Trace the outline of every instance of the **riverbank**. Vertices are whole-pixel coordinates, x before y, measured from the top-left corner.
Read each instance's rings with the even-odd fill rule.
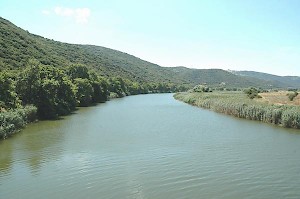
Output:
[[[152,93],[180,92],[187,89],[183,86],[179,86],[172,83],[162,82],[139,82],[124,78],[118,77],[104,77],[89,69],[84,65],[71,65],[65,68],[61,68],[50,65],[44,65],[37,60],[28,60],[27,66],[21,71],[14,71],[6,70],[0,71],[0,139],[4,139],[8,137],[21,129],[27,123],[32,121],[27,119],[27,113],[28,109],[23,107],[29,105],[35,107],[34,112],[35,117],[40,120],[54,120],[71,113],[76,110],[76,107],[84,107],[91,106],[98,103],[102,103],[113,98],[120,98],[125,96]]]
[[[0,141],[8,138],[21,131],[26,125],[30,123],[39,121],[38,117],[37,112],[38,111],[36,107],[32,105],[29,105],[24,107],[10,110],[6,111],[4,110],[0,111]],[[128,93],[123,95],[119,95],[116,93],[111,92],[109,98],[108,96],[107,101],[112,100],[118,98],[122,98],[127,96],[138,95],[140,94],[132,94]],[[139,93],[142,94],[155,94],[159,92],[148,92],[146,93]],[[69,115],[72,113],[73,112],[66,114],[63,116]],[[98,104],[99,103],[88,105],[91,106]],[[59,117],[55,118],[54,119],[54,120],[59,119]],[[74,109],[75,112],[78,109]],[[101,102],[103,103],[107,102],[105,101],[106,102]],[[171,92],[166,92],[169,93]]]
[[[18,108],[13,110],[0,112],[0,140],[5,139],[20,131],[26,124],[33,122],[37,120],[37,108],[33,106],[24,106],[26,107]]]
[[[49,121],[41,121],[29,125],[17,135],[4,141],[0,142],[0,192],[1,198],[13,199],[34,198],[63,198],[68,199],[99,198],[131,198],[177,199],[188,198],[297,198],[300,194],[300,179],[298,173],[300,162],[300,135],[297,130],[282,128],[275,128],[269,125],[262,125],[246,120],[240,120],[193,107],[173,99],[173,94],[150,94],[133,96],[117,99],[91,107],[78,109],[75,114],[59,120]]]
[[[295,105],[283,105],[273,104],[266,102],[259,101],[254,99],[249,99],[244,93],[240,92],[215,92],[209,93],[184,92],[180,93],[176,93],[173,98],[195,106],[207,109],[210,109],[216,112],[234,116],[240,118],[259,121],[269,123],[288,128],[300,129],[300,107]]]

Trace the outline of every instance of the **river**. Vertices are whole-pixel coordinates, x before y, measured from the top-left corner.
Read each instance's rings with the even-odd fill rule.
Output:
[[[81,108],[73,114],[56,121],[43,121],[29,125],[20,133],[7,140],[0,141],[0,199],[7,199],[53,199],[94,199],[98,198],[109,199],[133,198],[164,199],[222,198],[226,199],[239,198],[300,198],[300,135],[299,130],[286,129],[258,122],[240,119],[197,108],[172,99],[172,94],[154,94],[125,97],[121,99],[116,99],[93,107]]]

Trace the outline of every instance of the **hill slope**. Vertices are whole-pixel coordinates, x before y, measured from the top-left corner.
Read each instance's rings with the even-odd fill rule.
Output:
[[[300,88],[300,77],[296,76],[279,76],[266,73],[251,71],[230,71],[234,74],[239,75],[245,77],[250,77],[258,79],[270,81],[275,87],[279,85],[282,87],[287,88]]]
[[[55,41],[32,34],[16,26],[7,20],[0,17],[0,70],[7,69],[14,69],[19,70],[26,66],[28,59],[33,58],[38,60],[45,65],[52,65],[56,67],[65,67],[71,64],[85,64],[86,66],[104,76],[118,76],[139,82],[169,82],[177,84],[183,84],[192,86],[201,83],[206,83],[209,85],[217,85],[223,82],[228,87],[245,87],[254,86],[268,88],[270,84],[276,87],[285,87],[286,85],[281,82],[275,82],[272,80],[267,81],[254,77],[247,77],[230,73],[230,72],[218,69],[191,69],[183,67],[172,67],[174,68],[163,67],[140,59],[129,54],[103,47],[90,45],[85,45],[69,44]]]
[[[134,79],[138,81],[169,81],[170,76],[166,70],[159,66],[142,60],[140,59],[122,52],[98,46],[84,45],[69,44],[55,41],[31,34],[17,27],[8,21],[0,17],[0,42],[1,46],[0,53],[0,67],[3,68],[19,69],[25,66],[26,63],[29,58],[34,58],[46,65],[51,65],[63,67],[75,63],[84,64],[106,76],[115,76],[119,75],[133,80]],[[173,77],[172,81],[177,81]]]
[[[270,81],[266,81],[250,77],[244,77],[237,75],[231,73],[227,71],[219,69],[193,69],[182,67],[174,67],[170,69],[177,74],[178,77],[183,78],[190,80],[191,83],[203,84],[205,83],[209,85],[216,86],[220,85],[221,84],[225,84],[227,88],[228,87],[236,87],[238,88],[251,87],[249,86],[268,88],[271,83]]]

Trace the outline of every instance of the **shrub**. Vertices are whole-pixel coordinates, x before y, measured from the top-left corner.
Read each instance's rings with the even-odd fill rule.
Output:
[[[194,92],[212,92],[212,89],[207,86],[203,85],[199,85],[195,86],[192,90]]]
[[[292,93],[288,93],[287,95],[290,101],[293,101],[294,99],[298,94],[299,93],[295,91]]]
[[[257,98],[261,98],[262,97],[257,94],[260,92],[258,89],[252,87],[247,89],[246,90],[245,88],[244,93],[248,95],[247,96],[251,99]]]
[[[4,112],[0,112],[0,139],[4,139],[10,136],[15,133],[19,130],[24,127],[27,123],[35,121],[37,117],[37,108],[33,106],[30,106],[32,105],[21,108],[15,109],[11,111]]]

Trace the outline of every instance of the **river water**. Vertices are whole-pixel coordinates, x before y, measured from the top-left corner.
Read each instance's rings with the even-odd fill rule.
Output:
[[[0,199],[7,199],[53,199],[95,199],[99,198],[108,199],[138,198],[157,199],[176,199],[211,198],[215,199],[252,198],[300,198],[300,135],[299,130],[286,129],[258,122],[243,120],[201,109],[174,100],[171,94],[146,95],[132,96],[114,100],[92,107],[82,108],[72,115],[56,121],[44,121],[29,125],[20,133],[7,140],[0,142]]]

